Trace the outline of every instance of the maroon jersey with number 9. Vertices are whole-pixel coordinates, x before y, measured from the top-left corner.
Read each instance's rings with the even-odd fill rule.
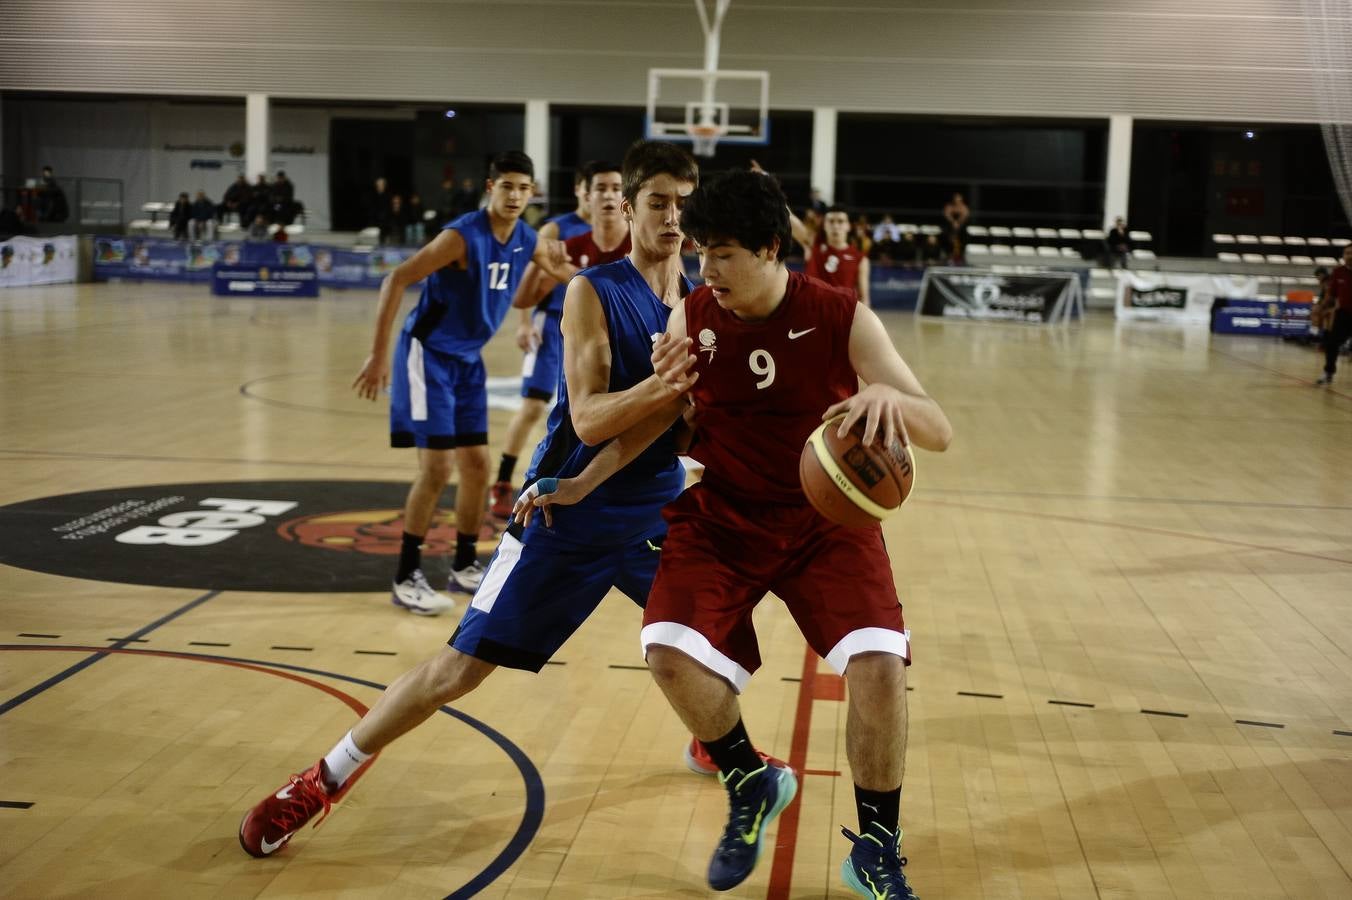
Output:
[[[684,300],[687,334],[692,340],[699,378],[691,390],[698,418],[697,439],[689,455],[706,466],[705,483],[721,492],[755,501],[806,504],[797,473],[803,445],[829,406],[858,392],[858,380],[848,356],[849,337],[858,303],[853,293],[791,271],[784,300],[767,320],[746,322],[719,306],[708,286],[699,286]]]

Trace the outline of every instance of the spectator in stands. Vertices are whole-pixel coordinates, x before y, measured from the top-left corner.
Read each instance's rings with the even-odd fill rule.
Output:
[[[381,244],[399,245],[403,237],[404,228],[407,223],[407,215],[402,196],[395,193],[390,199],[390,211],[387,221],[386,228],[382,229],[381,238]]]
[[[249,204],[252,192],[245,176],[241,173],[225,192],[222,202],[218,210],[218,219],[223,222],[230,213],[234,213],[241,227],[246,226],[249,221],[247,216]]]
[[[271,220],[284,226],[292,224],[298,214],[299,206],[295,200],[295,190],[294,183],[290,182],[284,171],[279,170],[274,180],[270,186],[269,196],[271,213]]]
[[[943,263],[948,256],[946,249],[940,241],[938,235],[926,235],[924,242],[921,246],[921,258],[924,265],[928,266]]]
[[[812,188],[810,194],[810,202],[805,212],[815,212],[819,218],[824,215],[828,208],[828,204],[826,203],[820,190],[816,188]],[[806,224],[806,215],[803,220]]]
[[[895,242],[900,236],[900,231],[898,227],[894,222],[890,214],[885,214],[882,219],[873,230],[872,238],[876,242],[890,241]]]
[[[419,194],[415,192],[410,195],[408,203],[405,209],[405,222],[403,232],[403,241],[406,246],[421,246],[424,240],[424,210]]]
[[[870,255],[873,243],[870,226],[866,217],[861,214],[856,220],[853,226],[853,241],[860,252],[866,255]]]
[[[1342,262],[1328,275],[1327,292],[1334,304],[1333,317],[1324,335],[1325,366],[1323,376],[1316,381],[1316,385],[1328,385],[1332,383],[1337,367],[1337,359],[1342,347],[1352,336],[1352,243],[1343,248]]]
[[[442,182],[438,196],[436,208],[437,224],[449,222],[452,217],[456,202],[456,191],[453,180],[446,177]]]
[[[1119,216],[1115,220],[1114,226],[1106,235],[1104,240],[1110,267],[1116,267],[1129,268],[1131,246],[1129,231],[1124,218]]]
[[[950,257],[954,263],[962,263],[966,239],[966,224],[970,218],[971,212],[960,192],[955,192],[942,210],[944,235]]]
[[[63,190],[55,179],[53,170],[51,166],[43,166],[42,175],[38,188],[38,217],[40,221],[59,223],[65,222],[69,216],[69,209],[68,202]]]
[[[895,264],[908,268],[915,268],[918,264],[920,249],[913,232],[908,231],[902,233],[893,250],[892,255]]]
[[[388,190],[387,180],[383,177],[377,177],[374,182],[372,190],[368,192],[365,202],[365,215],[366,227],[375,227],[379,229],[383,239],[391,225],[391,196]]]
[[[451,212],[451,218],[473,211],[479,208],[482,192],[470,178],[463,178],[459,187],[453,196],[454,201]]]
[[[178,196],[177,200],[169,215],[169,223],[174,240],[187,240],[189,224],[192,217],[192,205],[186,192],[181,192]]]
[[[265,173],[258,173],[255,183],[251,187],[250,201],[248,209],[248,215],[250,222],[256,216],[261,214],[270,221],[271,209],[271,190]]]
[[[261,242],[270,240],[270,227],[265,215],[261,211],[255,215],[246,235],[247,241]]]
[[[216,223],[216,206],[207,197],[204,191],[199,189],[192,205],[189,232],[191,239],[195,241],[215,239]]]

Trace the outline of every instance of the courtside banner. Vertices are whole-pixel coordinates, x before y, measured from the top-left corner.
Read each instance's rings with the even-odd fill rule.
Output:
[[[1210,323],[1213,305],[1218,297],[1253,298],[1257,296],[1257,279],[1251,276],[1240,276],[1150,272],[1133,272],[1120,270],[1116,273],[1117,283],[1115,314],[1120,319],[1155,319],[1184,322]]]
[[[952,268],[932,267],[927,269],[921,284],[917,312],[923,315],[976,319],[997,319],[1036,323],[1050,322],[1060,317],[1080,313],[1082,293],[1078,274],[1071,272],[1046,272],[1026,274],[1006,274],[974,268]]]
[[[74,282],[76,278],[77,256],[77,239],[72,236],[58,236],[35,238],[19,236],[0,243],[0,288]]]

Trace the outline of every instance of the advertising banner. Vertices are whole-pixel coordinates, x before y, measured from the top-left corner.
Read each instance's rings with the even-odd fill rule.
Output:
[[[77,239],[73,236],[58,236],[35,238],[18,236],[0,243],[0,287],[12,287],[74,282],[77,276]]]
[[[1118,271],[1115,313],[1119,319],[1154,319],[1185,322],[1210,323],[1212,307],[1218,297],[1255,297],[1257,293],[1257,280],[1251,276],[1210,275],[1175,273]]]
[[[921,285],[917,312],[922,315],[977,319],[995,319],[1036,323],[1050,322],[1065,317],[1082,314],[1083,304],[1079,274],[1072,272],[1043,272],[1024,274],[1004,274],[982,269],[933,267],[926,270]]]

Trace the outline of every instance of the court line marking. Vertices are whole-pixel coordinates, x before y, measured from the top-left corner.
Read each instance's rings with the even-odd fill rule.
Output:
[[[538,770],[526,754],[503,734],[480,721],[448,706],[440,706],[439,710],[482,734],[499,747],[518,769],[526,788],[526,800],[521,822],[506,846],[478,874],[446,896],[445,900],[464,900],[478,893],[498,878],[520,858],[538,831],[543,818],[546,791]],[[271,674],[315,687],[340,699],[362,706],[359,716],[367,710],[364,706],[337,689],[278,669],[331,678],[382,691],[388,687],[376,682],[332,672],[276,662],[173,651],[161,651],[136,648],[103,648],[57,645],[16,645],[0,644],[0,651],[93,652],[100,657],[115,653],[208,662]],[[337,796],[341,798],[359,777],[355,775]]]
[[[372,470],[380,471],[407,470],[406,466],[365,463],[331,462],[318,463],[313,460],[296,461],[263,459],[174,456],[138,454],[87,453],[81,452],[4,448],[0,448],[0,454],[23,457],[44,458],[59,458],[105,460],[128,460],[195,464],[202,463],[287,466],[304,467],[308,469],[325,468]]]
[[[789,900],[792,880],[792,873],[798,835],[800,811],[807,785],[804,780],[795,799],[780,815],[767,891],[767,900]],[[804,651],[804,659],[795,712],[790,752],[787,762],[794,771],[807,775],[806,762],[817,676],[817,656],[809,645]]]

